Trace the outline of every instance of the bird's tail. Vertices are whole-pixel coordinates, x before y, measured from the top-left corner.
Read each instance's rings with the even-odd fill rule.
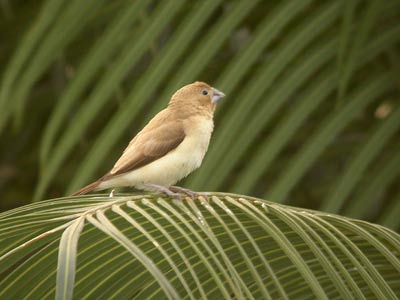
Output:
[[[98,187],[101,182],[101,180],[98,180],[84,187],[78,191],[70,195],[70,196],[74,196],[81,195],[85,194],[93,190],[97,187]]]

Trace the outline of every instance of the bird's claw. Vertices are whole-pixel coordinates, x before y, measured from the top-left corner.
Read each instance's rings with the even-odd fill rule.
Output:
[[[182,200],[182,198],[183,196],[179,193],[174,192],[168,189],[165,191],[163,191],[161,192],[168,196],[174,199],[178,200]]]
[[[149,183],[144,184],[152,190],[157,192],[168,196],[174,199],[181,200],[182,200],[182,195],[171,190],[167,187],[160,185]]]
[[[190,197],[193,200],[199,197],[203,197],[206,198],[210,195],[208,193],[200,192],[196,192],[189,189],[184,188],[176,186],[172,186],[168,188],[170,189],[169,190],[176,193],[180,193]]]
[[[199,197],[203,197],[206,198],[210,195],[208,193],[200,192],[195,192],[188,189],[176,186],[165,187],[165,186],[150,183],[146,183],[145,185],[153,190],[166,195],[174,199],[181,200],[185,196],[187,196],[194,200],[195,199]]]

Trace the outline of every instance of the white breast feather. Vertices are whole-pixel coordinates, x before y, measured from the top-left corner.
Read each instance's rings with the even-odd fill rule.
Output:
[[[151,183],[165,186],[169,186],[173,185],[180,180],[188,175],[200,166],[208,148],[211,135],[213,128],[213,123],[212,119],[205,119],[203,118],[194,120],[193,118],[186,121],[192,124],[199,124],[199,126],[185,126],[189,130],[185,131],[186,136],[182,143],[175,149],[170,152],[163,157],[153,162],[138,169],[116,177],[101,183],[97,189],[100,190],[120,186],[132,186],[141,189],[145,189],[142,183]]]

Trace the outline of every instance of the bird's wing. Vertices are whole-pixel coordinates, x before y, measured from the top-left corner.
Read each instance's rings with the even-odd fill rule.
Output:
[[[185,138],[183,127],[180,123],[171,121],[169,123],[166,119],[162,124],[150,124],[139,133],[130,143],[112,169],[105,177],[111,177],[135,170],[148,164],[160,158],[176,148]]]

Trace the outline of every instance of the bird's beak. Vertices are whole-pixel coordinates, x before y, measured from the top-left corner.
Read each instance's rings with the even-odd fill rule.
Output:
[[[216,88],[212,88],[213,92],[212,101],[212,103],[216,103],[221,99],[226,96],[225,95],[225,94],[217,89]]]

